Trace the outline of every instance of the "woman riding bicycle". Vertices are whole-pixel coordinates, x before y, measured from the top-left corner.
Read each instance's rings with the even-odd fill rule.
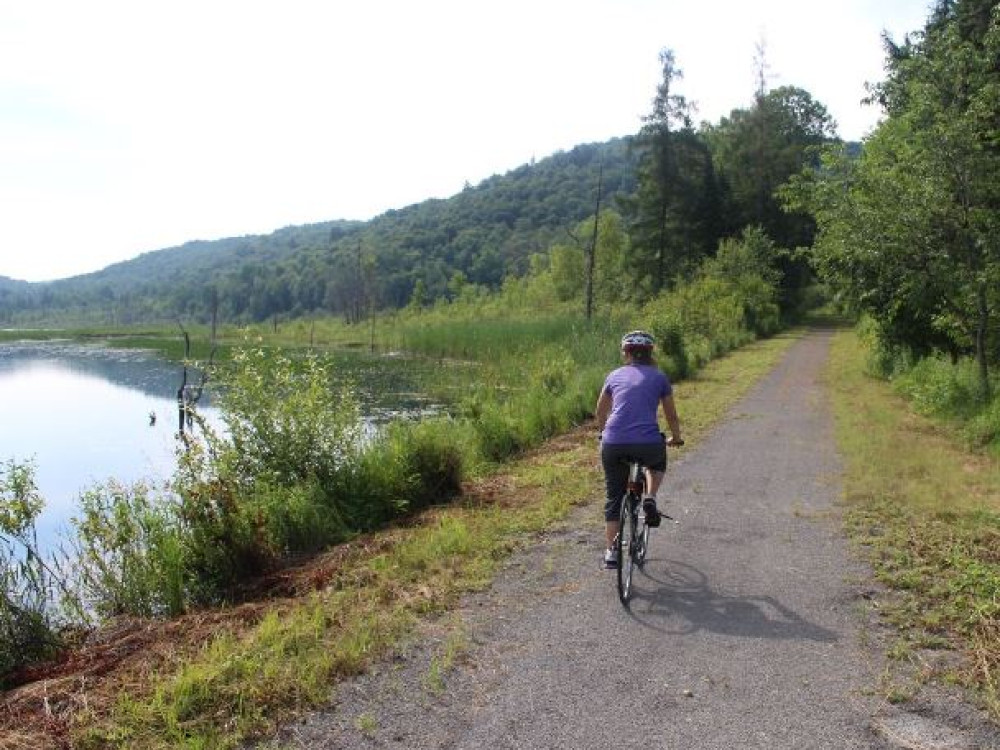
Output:
[[[598,428],[602,433],[601,457],[606,483],[605,519],[607,548],[604,555],[605,567],[613,569],[618,566],[618,552],[615,540],[619,530],[620,504],[625,493],[629,459],[639,459],[647,469],[646,492],[643,503],[647,526],[659,526],[660,518],[655,499],[667,465],[666,445],[683,445],[678,417],[669,379],[655,364],[652,357],[654,339],[644,331],[632,331],[621,339],[621,351],[626,363],[607,376],[595,409]],[[659,426],[656,414],[661,406],[672,437],[667,441]]]

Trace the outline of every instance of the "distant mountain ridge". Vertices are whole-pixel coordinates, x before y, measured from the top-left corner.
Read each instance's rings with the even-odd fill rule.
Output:
[[[91,273],[49,282],[23,282],[0,276],[0,321],[9,324],[121,324],[189,318],[207,319],[215,309],[223,320],[248,321],[321,312],[352,314],[368,293],[379,307],[406,305],[419,279],[431,298],[444,294],[457,271],[469,282],[496,288],[507,274],[523,274],[533,253],[542,252],[556,239],[566,241],[566,231],[595,210],[599,169],[603,166],[602,205],[636,190],[636,168],[628,137],[576,147],[487,179],[447,199],[432,199],[385,213],[366,222],[339,220],[282,228],[270,234],[191,242],[150,252]]]

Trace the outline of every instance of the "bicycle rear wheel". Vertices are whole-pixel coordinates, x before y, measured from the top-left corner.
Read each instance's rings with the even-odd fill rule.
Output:
[[[644,509],[640,511],[641,498],[645,496],[647,484],[645,470],[641,464],[637,463],[631,467],[629,483],[632,488],[631,493],[635,499],[635,504],[633,508],[633,517],[636,523],[636,531],[634,535],[635,564],[641,568],[645,561],[648,547],[649,533],[649,527],[646,522]]]
[[[635,555],[637,539],[637,511],[638,501],[630,492],[622,500],[621,506],[618,540],[618,552],[619,562],[617,574],[618,595],[621,602],[627,606],[631,594],[633,573],[636,560]]]

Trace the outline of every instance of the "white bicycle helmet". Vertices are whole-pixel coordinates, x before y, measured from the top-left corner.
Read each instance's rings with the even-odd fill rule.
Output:
[[[624,335],[621,341],[621,347],[622,351],[627,351],[635,349],[652,349],[655,343],[653,337],[645,331],[637,330],[628,333]]]

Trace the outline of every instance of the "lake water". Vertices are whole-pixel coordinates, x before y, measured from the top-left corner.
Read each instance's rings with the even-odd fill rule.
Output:
[[[65,342],[0,343],[0,391],[4,403],[0,442],[0,462],[33,460],[37,486],[47,505],[37,525],[40,544],[49,549],[65,535],[82,490],[112,478],[124,482],[165,480],[173,473],[178,419],[176,396],[182,377],[182,365],[164,360],[151,352]],[[337,356],[337,370],[361,385],[362,408],[372,421],[434,409],[419,393],[419,367],[395,358],[378,358],[347,354]],[[199,413],[212,424],[219,425],[218,411],[207,404],[207,394],[199,404]],[[198,376],[190,373],[188,382],[197,384]]]
[[[169,477],[173,469],[177,415],[176,392],[181,383],[182,368],[141,350],[113,350],[98,345],[49,342],[0,344],[0,394],[4,394],[3,425],[0,431],[0,461],[34,462],[36,483],[47,504],[36,528],[43,547],[50,547],[74,511],[80,491],[111,478],[130,483],[144,478],[159,482]],[[218,422],[218,411],[208,407],[198,409],[210,421]]]

